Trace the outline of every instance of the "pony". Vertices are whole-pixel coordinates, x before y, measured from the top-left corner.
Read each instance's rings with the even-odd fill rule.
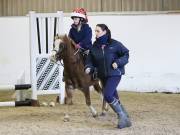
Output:
[[[77,89],[81,90],[85,97],[86,104],[89,108],[91,113],[92,113],[93,117],[95,117],[97,116],[97,112],[91,104],[90,94],[90,90],[89,88],[90,86],[94,86],[94,88],[98,93],[102,95],[102,94],[103,90],[98,79],[94,80],[91,77],[91,75],[87,75],[84,71],[84,61],[82,56],[79,51],[79,48],[78,51],[75,47],[75,45],[76,45],[74,41],[66,35],[56,35],[54,40],[54,44],[51,57],[51,60],[55,62],[63,60],[61,61],[63,61],[65,81],[66,101],[67,104],[72,104],[72,97],[73,97],[72,93],[73,89]],[[108,110],[107,105],[107,104],[102,96],[103,100],[102,105],[102,111],[101,115],[105,115],[105,112]]]

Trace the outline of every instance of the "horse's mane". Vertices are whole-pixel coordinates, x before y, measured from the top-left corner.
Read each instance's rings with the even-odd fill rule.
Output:
[[[62,42],[66,45],[67,49],[66,47],[67,51],[68,54],[70,58],[71,56],[71,61],[73,59],[74,62],[75,60],[78,64],[80,61],[83,61],[83,58],[79,55],[81,54],[77,53],[75,55],[75,53],[77,50],[75,46],[76,46],[76,43],[69,37],[65,34],[66,35],[61,35],[57,37],[62,40]]]
[[[76,45],[76,44],[70,37],[65,34],[66,35],[60,35],[59,38],[63,40],[63,42],[67,44],[67,46],[71,48],[72,46],[74,50]]]

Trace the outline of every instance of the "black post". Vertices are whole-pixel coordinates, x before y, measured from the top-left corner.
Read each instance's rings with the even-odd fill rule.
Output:
[[[39,18],[36,18],[37,28],[37,32],[38,40],[38,44],[39,54],[41,54],[41,48],[40,37],[39,24]]]
[[[54,25],[54,38],[56,36],[56,32],[57,22],[57,18],[55,16]]]
[[[46,53],[48,53],[48,18],[46,18]]]

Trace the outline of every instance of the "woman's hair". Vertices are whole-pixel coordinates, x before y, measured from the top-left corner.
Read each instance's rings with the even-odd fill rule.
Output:
[[[96,26],[100,27],[104,32],[106,30],[107,33],[106,33],[108,37],[108,43],[111,43],[111,32],[108,27],[107,25],[103,24],[97,24]]]

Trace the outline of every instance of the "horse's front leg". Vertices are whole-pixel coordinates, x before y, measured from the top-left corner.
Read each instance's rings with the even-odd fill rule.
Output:
[[[102,97],[102,111],[101,115],[104,116],[105,116],[107,111],[108,111],[108,105],[103,96]]]
[[[102,101],[102,111],[101,116],[104,116],[108,110],[108,105],[104,98],[103,93],[102,87],[100,86],[99,82],[96,82],[94,85],[95,90],[99,93],[102,93],[100,94]]]
[[[69,82],[65,82],[65,88],[66,94],[65,103],[69,105],[72,105],[73,103],[72,99],[73,97],[73,88],[72,84],[68,83]]]
[[[105,116],[107,111],[108,111],[108,105],[104,98],[103,94],[101,92],[100,96],[102,100],[102,111],[100,115],[101,116]]]
[[[93,117],[97,117],[97,115],[98,115],[96,110],[95,109],[91,104],[90,93],[89,88],[85,88],[87,89],[83,89],[83,92],[85,96],[86,104],[89,108],[93,116]]]

